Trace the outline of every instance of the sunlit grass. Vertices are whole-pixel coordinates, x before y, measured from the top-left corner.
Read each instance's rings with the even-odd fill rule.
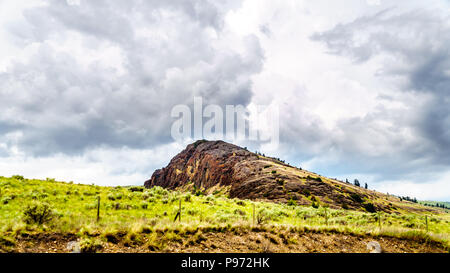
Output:
[[[449,214],[401,214],[371,213],[348,210],[338,210],[321,207],[317,208],[264,202],[255,202],[248,200],[230,199],[222,195],[197,196],[191,193],[171,191],[158,187],[147,189],[140,187],[105,187],[58,182],[49,179],[45,181],[24,179],[20,177],[8,178],[0,177],[0,235],[5,236],[14,236],[18,234],[45,232],[84,234],[109,236],[122,233],[121,240],[127,240],[131,243],[140,240],[140,234],[157,234],[162,231],[168,239],[177,240],[177,236],[188,233],[194,235],[198,232],[211,231],[219,232],[236,229],[251,230],[256,228],[269,230],[294,229],[298,232],[333,232],[353,234],[369,234],[375,236],[379,235],[421,240],[434,240],[449,245],[450,223]],[[42,225],[28,224],[24,221],[24,212],[28,205],[41,202],[50,204],[55,216],[53,220]],[[179,210],[179,201],[181,200],[181,221],[174,222],[175,215]],[[97,223],[97,207],[98,197],[100,197],[100,219]]]

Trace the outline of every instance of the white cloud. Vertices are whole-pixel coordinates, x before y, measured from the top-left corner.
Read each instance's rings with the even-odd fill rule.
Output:
[[[404,196],[415,197],[420,200],[427,200],[448,201],[450,189],[450,172],[446,172],[440,176],[437,180],[420,183],[416,183],[406,180],[385,181],[381,181],[377,183],[377,190],[383,192],[400,196]]]
[[[69,157],[62,154],[55,155],[51,157],[29,157],[25,155],[16,155],[0,161],[0,172],[2,176],[11,176],[17,174],[21,174],[28,178],[35,178],[39,179],[54,178],[59,181],[72,181],[77,183],[105,185],[140,185],[149,178],[154,170],[168,164],[170,158],[176,155],[184,146],[178,143],[161,145],[153,149],[131,149],[127,148],[115,149],[100,147],[89,151],[80,156],[75,156]]]

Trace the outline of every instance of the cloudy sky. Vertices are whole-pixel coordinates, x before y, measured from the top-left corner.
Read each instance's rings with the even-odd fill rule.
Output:
[[[0,0],[0,175],[21,174],[30,178],[46,178],[103,185],[120,185],[141,184],[158,168],[165,166],[186,144],[174,141],[170,134],[173,121],[170,110],[177,104],[192,104],[194,96],[201,96],[205,104],[258,105],[278,104],[280,111],[280,144],[277,150],[254,142],[249,148],[285,159],[292,164],[332,177],[357,179],[380,191],[426,199],[450,201],[450,2],[446,0],[384,0],[308,1],[236,0],[224,1],[202,0],[143,0],[139,1],[105,0]]]

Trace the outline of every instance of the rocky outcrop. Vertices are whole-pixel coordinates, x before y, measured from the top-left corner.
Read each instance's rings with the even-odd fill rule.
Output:
[[[146,187],[160,186],[165,188],[203,191],[208,193],[208,190],[221,191],[225,190],[229,197],[234,198],[271,201],[276,202],[288,202],[300,205],[324,205],[337,208],[344,208],[366,210],[366,207],[373,207],[377,210],[388,211],[394,209],[380,202],[372,202],[380,198],[375,193],[344,182],[324,177],[289,165],[276,159],[255,154],[244,148],[222,141],[211,141],[201,140],[187,146],[184,150],[174,157],[166,167],[155,171],[150,179],[144,183]]]
[[[146,181],[144,185],[147,187],[156,186],[161,186],[167,188],[174,189],[181,186],[192,183],[198,188],[210,188],[216,185],[229,186],[240,183],[250,175],[249,168],[245,167],[248,163],[259,160],[257,155],[235,145],[220,141],[198,141],[189,145],[180,153],[172,159],[167,167],[155,171],[150,180]],[[246,162],[246,164],[241,163]]]

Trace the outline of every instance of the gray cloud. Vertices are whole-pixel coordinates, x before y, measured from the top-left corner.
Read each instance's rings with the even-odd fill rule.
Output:
[[[33,155],[47,155],[55,153],[78,154],[89,148],[98,146],[148,148],[171,141],[170,132],[171,121],[170,110],[176,103],[192,104],[194,95],[203,96],[205,103],[248,105],[252,96],[250,77],[261,70],[264,56],[258,40],[254,35],[243,40],[230,36],[235,42],[243,44],[243,52],[228,46],[222,26],[225,12],[237,4],[231,1],[218,4],[214,1],[81,1],[81,5],[69,5],[64,1],[51,0],[44,6],[29,9],[24,12],[26,23],[9,24],[9,30],[15,35],[17,44],[24,46],[37,43],[36,50],[27,61],[15,61],[0,77],[0,106],[7,113],[0,118],[0,123],[13,122],[17,127],[2,127],[8,131],[20,131],[23,135],[13,144]],[[119,68],[91,60],[109,49],[114,49],[121,64]],[[89,64],[85,66],[83,56],[74,55],[68,49],[58,49],[75,37],[80,40],[81,50],[85,50]],[[90,51],[95,53],[93,57],[87,56]]]
[[[398,85],[400,91],[422,98],[430,98],[423,102],[415,102],[402,111],[391,112],[387,109],[370,113],[364,119],[343,120],[339,126],[342,131],[358,132],[358,136],[372,142],[386,137],[386,145],[392,147],[393,154],[381,154],[380,158],[366,157],[353,153],[358,160],[362,159],[370,164],[362,164],[361,168],[371,172],[370,165],[374,167],[373,171],[383,165],[384,176],[395,178],[419,171],[433,171],[445,169],[450,162],[450,54],[449,50],[450,34],[449,15],[435,10],[417,10],[395,14],[396,10],[388,9],[372,15],[359,18],[349,23],[336,25],[333,29],[312,35],[311,39],[324,43],[332,54],[346,56],[358,63],[367,62],[376,57],[383,58],[384,62],[377,75],[382,80],[403,80]],[[346,140],[340,145],[348,152],[357,147],[355,138],[347,134]],[[392,126],[385,128],[374,128],[378,121],[389,121]],[[379,133],[378,136],[367,137],[371,131]],[[415,141],[405,136],[409,134],[415,136]],[[401,132],[410,132],[405,135]]]
[[[2,164],[3,171],[29,169],[31,174],[42,166],[32,160],[66,158],[67,169],[73,169],[72,160],[80,159],[79,168],[97,172],[97,166],[110,166],[108,179],[125,173],[139,176],[136,183],[155,168],[163,166],[181,148],[170,143],[171,107],[180,103],[192,105],[194,96],[202,96],[204,104],[219,104],[279,103],[281,148],[272,154],[302,166],[305,161],[325,175],[357,173],[375,177],[377,181],[398,180],[428,183],[443,177],[450,162],[450,97],[449,19],[444,10],[412,9],[425,6],[419,1],[409,5],[409,0],[395,4],[400,7],[381,10],[382,6],[368,8],[356,1],[338,15],[324,9],[334,9],[330,3],[320,1],[299,6],[283,3],[269,3],[255,14],[255,3],[247,3],[235,14],[228,11],[240,8],[241,1],[184,0],[80,1],[81,5],[68,5],[66,1],[48,0],[45,5],[25,10],[21,19],[1,25],[10,46],[23,51],[0,74],[0,157],[10,157],[11,164]],[[310,36],[310,31],[333,25],[330,29]],[[377,92],[375,101],[367,101],[368,90]],[[262,148],[259,143],[245,143],[253,150]],[[332,56],[324,56],[320,43]],[[52,173],[59,167],[50,165],[48,173]],[[243,39],[240,33],[254,33]],[[373,76],[366,74],[377,69]],[[22,158],[32,163],[23,163]]]

